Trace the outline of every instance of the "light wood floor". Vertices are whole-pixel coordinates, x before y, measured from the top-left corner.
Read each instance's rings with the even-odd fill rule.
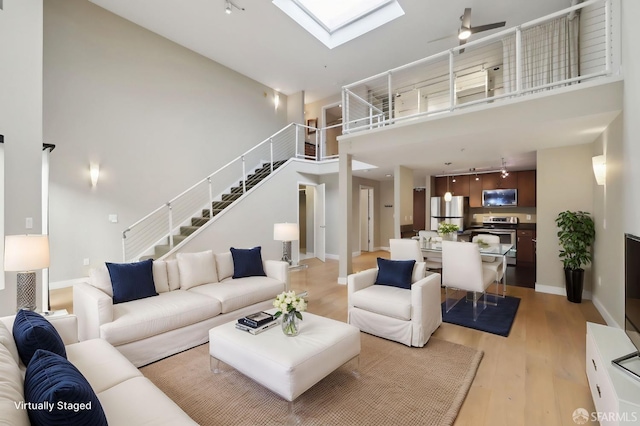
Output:
[[[473,384],[456,421],[455,426],[470,425],[512,426],[516,425],[547,426],[559,425],[574,426],[571,413],[578,408],[584,408],[589,412],[595,411],[589,390],[585,370],[585,322],[605,323],[591,301],[584,300],[581,304],[570,303],[562,296],[537,293],[532,289],[508,286],[507,294],[521,298],[518,313],[508,338],[445,323],[434,333],[434,337],[483,350],[484,356]],[[292,288],[309,290],[309,312],[346,322],[347,306],[347,286],[337,285],[338,261],[332,260],[323,263],[316,259],[304,260],[310,267],[305,271],[292,272]],[[388,257],[388,252],[373,252],[354,258],[353,262],[354,272],[375,266],[377,256]],[[53,290],[51,297],[52,309],[71,308],[71,289]]]

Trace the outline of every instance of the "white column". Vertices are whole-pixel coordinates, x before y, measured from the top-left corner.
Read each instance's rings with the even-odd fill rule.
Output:
[[[352,272],[352,243],[351,239],[352,227],[352,204],[353,200],[352,175],[352,155],[340,152],[339,157],[339,205],[340,217],[338,230],[339,236],[339,269],[338,284],[346,284],[348,275]]]

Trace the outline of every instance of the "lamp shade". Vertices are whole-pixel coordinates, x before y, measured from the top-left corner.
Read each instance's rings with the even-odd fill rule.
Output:
[[[606,160],[604,155],[600,155],[592,157],[592,164],[595,177],[596,181],[598,185],[605,185],[606,179]]]
[[[30,271],[49,267],[50,258],[49,257],[49,243],[47,235],[10,235],[5,237],[5,248],[4,269],[7,271]]]
[[[299,239],[299,229],[297,223],[275,223],[274,226],[274,240],[281,241],[295,241]]]

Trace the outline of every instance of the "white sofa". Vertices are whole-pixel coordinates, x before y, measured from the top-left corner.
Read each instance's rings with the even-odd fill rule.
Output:
[[[165,261],[153,261],[153,276],[158,296],[114,304],[109,292],[111,284],[107,267],[91,270],[89,283],[74,284],[73,293],[74,314],[78,315],[80,340],[102,338],[109,342],[137,367],[147,364],[207,342],[210,328],[252,313],[271,308],[273,299],[289,287],[287,262],[271,260],[262,261],[266,276],[256,276],[233,279],[234,266],[231,252],[212,254],[213,266],[184,261],[178,254],[178,258]],[[206,282],[202,283],[202,269],[207,269]],[[211,266],[216,273],[212,276]]]
[[[65,345],[68,360],[83,374],[95,392],[105,413],[108,422],[110,426],[125,425],[197,425],[194,421],[150,381],[119,352],[103,339],[95,339],[79,342],[77,338],[77,318],[73,315],[49,318],[60,335]],[[24,375],[26,368],[18,356],[18,352],[12,334],[13,323],[15,316],[0,318],[0,424],[18,426],[30,424],[27,411],[16,407],[24,398]]]
[[[412,273],[410,290],[384,285],[375,285],[379,269],[375,268],[348,275],[348,323],[358,327],[361,331],[391,340],[399,342],[408,346],[423,347],[442,322],[441,301],[441,275],[437,273],[426,272],[426,264],[422,262],[416,262]]]

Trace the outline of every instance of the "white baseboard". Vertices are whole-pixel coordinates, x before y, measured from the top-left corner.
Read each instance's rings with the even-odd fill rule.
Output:
[[[552,286],[548,285],[544,285],[536,283],[535,286],[535,291],[538,292],[559,295],[566,297],[566,288],[564,287]],[[584,299],[591,300],[592,298],[592,293],[589,291],[584,291],[582,296]]]
[[[596,308],[602,316],[608,326],[619,328],[622,328],[604,306],[596,296],[592,300]]]
[[[89,277],[82,277],[84,278],[80,278],[68,280],[52,282],[49,283],[49,288],[50,290],[59,289],[70,287],[71,287],[75,284],[80,283],[87,282],[89,281]]]
[[[390,253],[390,247],[380,247],[379,250],[385,251],[389,251]]]
[[[347,283],[347,278],[345,277],[338,277],[338,284],[342,285],[346,285]]]
[[[326,259],[339,260],[339,256],[334,254],[327,254],[329,253],[325,254],[325,257]]]

